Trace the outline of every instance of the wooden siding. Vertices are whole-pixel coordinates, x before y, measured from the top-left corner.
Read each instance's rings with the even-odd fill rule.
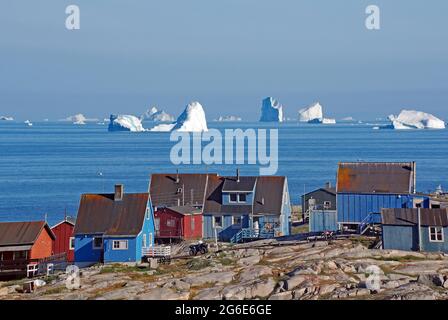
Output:
[[[43,228],[37,239],[33,245],[30,251],[30,254],[29,259],[39,259],[48,257],[52,255],[53,249],[53,240],[46,228]]]
[[[56,237],[55,241],[53,243],[53,254],[67,253],[67,261],[72,262],[74,261],[74,250],[70,248],[70,238],[74,236],[73,230],[75,226],[65,221],[52,228],[52,230]]]

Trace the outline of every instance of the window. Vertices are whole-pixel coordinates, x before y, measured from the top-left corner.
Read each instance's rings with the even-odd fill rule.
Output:
[[[102,249],[103,247],[103,241],[102,237],[94,237],[93,240],[93,249]]]
[[[147,239],[146,234],[143,234],[142,243],[143,248],[146,248],[147,246]]]
[[[429,238],[430,242],[443,242],[444,240],[443,227],[429,227]]]
[[[237,194],[230,194],[229,201],[230,202],[237,202]]]
[[[128,240],[113,240],[113,250],[127,250],[128,248]]]
[[[242,220],[241,216],[234,216],[233,219],[233,224],[236,225],[241,225]]]
[[[146,219],[149,220],[150,218],[150,210],[148,207],[146,210]]]
[[[238,197],[239,195],[239,200],[237,201],[242,202],[246,202],[247,196],[246,194],[239,194]]]
[[[152,247],[153,245],[153,234],[151,233],[149,233],[149,246]]]
[[[331,208],[331,201],[324,201],[323,206],[324,204],[324,209],[328,209]]]
[[[214,227],[219,228],[217,227],[222,227],[222,217],[220,216],[215,216],[213,221],[214,223]]]
[[[169,227],[175,227],[175,220],[173,219],[169,219],[166,221],[166,225]]]
[[[22,260],[27,258],[27,251],[16,251],[14,252],[14,256],[13,260]]]
[[[74,237],[70,237],[69,240],[69,250],[74,250],[75,246],[75,239]]]
[[[159,231],[160,227],[160,218],[155,218],[154,222],[155,226],[155,230],[158,231]]]
[[[192,214],[191,219],[191,226],[190,224],[191,231],[194,231],[195,229],[195,218]]]

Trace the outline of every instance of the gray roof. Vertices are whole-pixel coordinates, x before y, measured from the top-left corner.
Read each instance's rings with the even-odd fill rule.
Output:
[[[171,207],[166,207],[169,209],[183,215],[190,214],[199,214],[202,212],[201,209],[196,208],[191,206],[175,206]]]
[[[405,194],[412,193],[414,188],[415,172],[415,163],[409,162],[354,162],[350,163],[339,163],[337,181],[337,193],[368,193]]]
[[[224,183],[222,189],[223,192],[252,192],[254,189],[257,179],[257,177],[249,176],[240,176],[239,179],[236,177],[224,177]]]
[[[407,209],[382,209],[381,218],[382,216],[382,224],[385,225],[412,226],[418,224],[418,209],[405,208]],[[448,226],[448,209],[432,209],[422,208],[420,216],[421,224],[423,226]]]
[[[35,242],[43,229],[46,229],[52,238],[55,239],[55,236],[48,225],[45,221],[33,221],[29,222],[4,222],[0,223],[0,246],[10,246],[31,245]]]
[[[106,236],[134,236],[139,234],[142,229],[149,197],[149,193],[124,193],[122,201],[114,201],[114,194],[85,194],[81,196],[81,199],[74,231],[75,234],[102,234]]]

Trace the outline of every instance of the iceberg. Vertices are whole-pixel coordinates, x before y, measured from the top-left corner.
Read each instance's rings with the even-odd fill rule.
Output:
[[[322,124],[336,124],[336,119],[330,118],[323,118],[322,120]]]
[[[214,120],[214,121],[219,122],[233,122],[242,121],[242,118],[237,116],[229,115],[231,116],[219,116],[219,118]]]
[[[391,128],[398,130],[415,129],[445,129],[445,122],[431,114],[419,111],[411,110],[402,110],[398,116],[392,115],[388,117],[391,122]]]
[[[97,119],[90,119],[86,118],[83,114],[79,113],[80,114],[73,115],[68,117],[64,119],[58,120],[61,121],[71,122],[74,124],[79,125],[83,125],[87,123],[85,122],[95,122],[99,120]]]
[[[178,117],[176,121],[170,124],[162,124],[154,127],[149,131],[162,132],[168,132],[174,130],[184,132],[199,132],[208,131],[207,123],[204,110],[202,106],[199,102],[195,101],[188,104],[182,114]]]
[[[283,122],[284,119],[283,114],[283,106],[275,99],[271,97],[268,97],[263,100],[262,105],[261,113],[260,122]]]
[[[29,120],[25,120],[24,123],[29,126],[33,126],[33,125]]]
[[[322,123],[323,121],[323,112],[322,107],[319,102],[316,102],[307,107],[300,110],[299,111],[299,122],[318,123]]]
[[[4,116],[0,116],[0,120],[3,121],[12,121],[15,120],[11,117]]]
[[[175,120],[173,116],[169,114],[162,110],[158,110],[156,107],[152,107],[143,114],[140,118],[141,121],[146,120],[158,122],[172,122]]]
[[[353,122],[356,121],[353,117],[349,116],[349,117],[342,118],[341,121]]]
[[[134,116],[130,115],[111,115],[110,117],[110,121],[108,129],[108,131],[112,132],[115,131],[120,131],[141,132],[146,131],[143,127],[141,122],[140,119]]]

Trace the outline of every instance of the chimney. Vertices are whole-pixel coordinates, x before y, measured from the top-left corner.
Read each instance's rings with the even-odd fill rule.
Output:
[[[236,175],[237,181],[239,184],[240,180],[240,172],[238,167],[236,170]]]
[[[176,178],[175,183],[178,184],[180,180],[179,177],[179,171],[180,170],[176,169]]]
[[[124,188],[123,184],[119,184],[115,185],[114,201],[122,201],[123,199],[124,192]]]
[[[331,182],[327,182],[326,181],[325,186],[326,189],[330,189],[331,187]]]

